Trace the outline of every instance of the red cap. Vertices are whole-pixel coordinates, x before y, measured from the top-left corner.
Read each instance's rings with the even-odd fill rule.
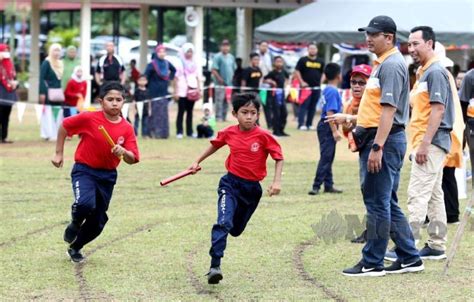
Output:
[[[351,78],[354,74],[360,74],[368,78],[369,78],[372,71],[372,70],[371,66],[365,64],[361,64],[353,67],[351,74]]]

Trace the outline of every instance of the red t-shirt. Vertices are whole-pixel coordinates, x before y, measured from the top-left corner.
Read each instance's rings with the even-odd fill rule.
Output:
[[[123,117],[119,123],[114,123],[105,118],[103,111],[97,111],[95,112],[84,112],[74,116],[64,119],[63,124],[68,136],[72,136],[76,134],[80,135],[80,141],[75,154],[75,161],[79,163],[85,164],[93,168],[112,170],[116,168],[120,163],[120,159],[111,152],[111,147],[98,129],[100,125],[103,125],[115,143],[119,144],[129,151],[133,153],[138,163],[139,159],[139,153],[136,139],[133,128]]]
[[[214,147],[219,148],[227,144],[229,146],[230,152],[225,164],[228,171],[233,174],[244,179],[254,181],[260,181],[264,179],[267,174],[266,167],[266,161],[269,154],[275,160],[283,160],[281,147],[272,135],[267,131],[257,126],[248,131],[244,131],[240,130],[238,125],[234,125],[226,128],[218,132],[217,138],[210,141]]]
[[[87,82],[86,81],[80,82],[78,82],[73,79],[72,79],[68,81],[66,88],[64,92],[65,96],[65,104],[71,106],[77,106],[78,100],[79,99],[77,95],[77,94],[81,94],[84,99],[86,95],[87,86]]]

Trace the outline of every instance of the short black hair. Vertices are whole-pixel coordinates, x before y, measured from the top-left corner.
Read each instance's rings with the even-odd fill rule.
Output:
[[[250,53],[249,57],[251,60],[255,57],[260,57],[258,53],[254,52]]]
[[[428,26],[417,26],[413,28],[412,28],[410,32],[411,33],[418,32],[416,31],[421,31],[422,33],[422,37],[425,42],[432,39],[433,43],[432,47],[434,51],[436,41],[436,37],[434,32],[432,28]]]
[[[112,90],[116,90],[120,92],[125,99],[126,93],[124,87],[119,82],[115,81],[109,81],[107,82],[106,82],[100,87],[99,98],[102,99],[106,96],[108,92]]]
[[[330,63],[326,65],[324,69],[324,73],[326,77],[327,80],[332,80],[336,79],[339,74],[341,73],[341,69],[338,63]]]
[[[260,103],[258,99],[257,94],[253,92],[244,92],[242,93],[238,93],[233,95],[232,99],[233,111],[236,112],[242,107],[248,105],[253,104],[257,110],[258,113],[260,109]]]
[[[136,64],[136,59],[131,59],[130,63],[132,63]]]
[[[276,61],[278,59],[282,59],[284,61],[283,57],[279,55],[278,55],[276,56],[275,56],[273,60]]]

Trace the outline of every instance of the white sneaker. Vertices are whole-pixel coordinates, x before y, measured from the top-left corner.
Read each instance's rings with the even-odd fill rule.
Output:
[[[310,126],[309,129],[311,130],[315,130],[318,128],[315,126]]]
[[[183,138],[183,134],[177,134],[176,138],[177,136],[177,139],[182,139]]]
[[[307,126],[300,126],[298,129],[302,131],[307,131],[308,130]]]

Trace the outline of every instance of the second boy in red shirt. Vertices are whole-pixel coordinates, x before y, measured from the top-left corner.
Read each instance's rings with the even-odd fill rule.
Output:
[[[281,176],[283,164],[283,157],[281,147],[269,132],[260,128],[256,123],[259,115],[260,105],[254,93],[241,93],[233,96],[233,115],[238,119],[238,125],[228,127],[218,132],[217,138],[211,141],[211,146],[199,156],[189,169],[196,172],[201,162],[224,145],[229,145],[230,153],[226,161],[226,168],[229,172],[221,178],[218,188],[218,213],[217,222],[212,229],[212,245],[210,250],[211,266],[208,276],[208,284],[217,284],[223,277],[220,267],[221,259],[224,255],[228,233],[237,238],[243,231],[257,207],[262,195],[262,189],[259,182],[266,176],[266,160],[269,154],[275,161],[275,174],[273,182],[268,191],[270,196],[279,194],[281,186]]]

